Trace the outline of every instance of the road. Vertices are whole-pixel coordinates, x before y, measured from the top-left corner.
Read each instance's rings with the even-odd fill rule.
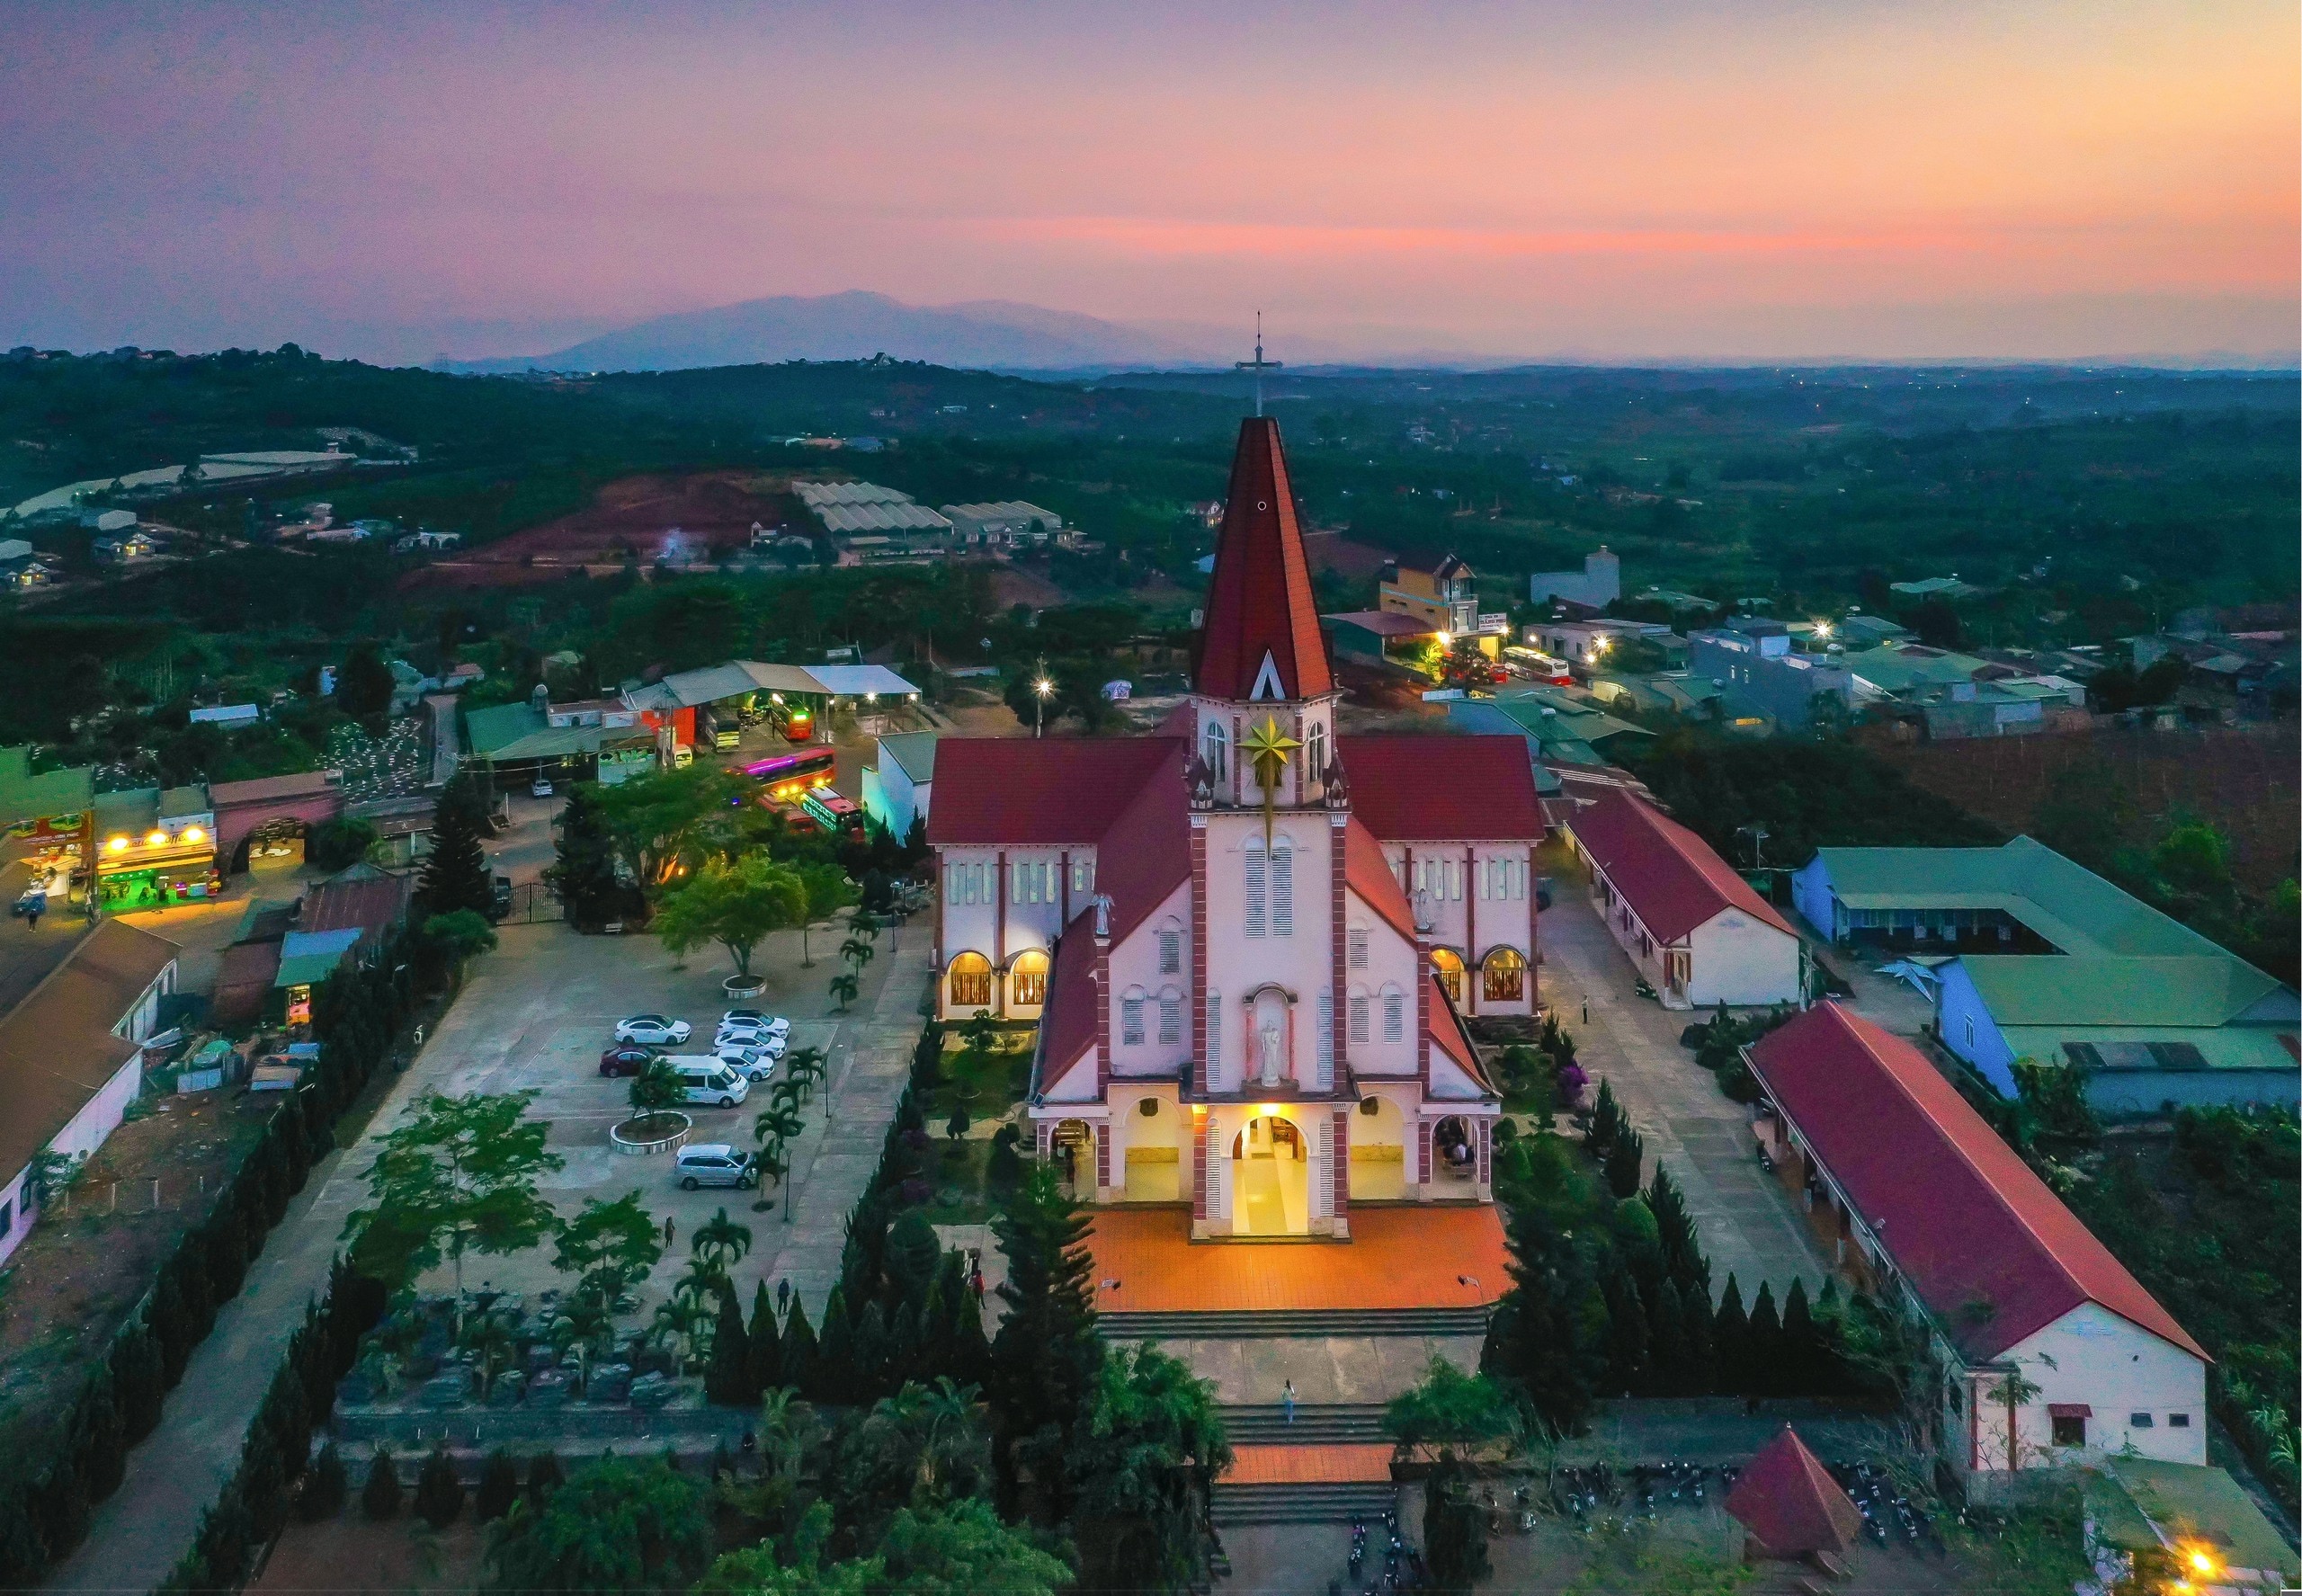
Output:
[[[816,935],[817,965],[802,970],[797,933],[781,933],[763,946],[755,965],[772,982],[761,1003],[790,1015],[799,1045],[826,1046],[832,1059],[825,1090],[804,1111],[808,1128],[796,1146],[797,1212],[753,1213],[750,1196],[724,1190],[682,1193],[670,1185],[667,1160],[611,1157],[605,1142],[606,1125],[622,1115],[623,1082],[598,1078],[595,1058],[616,1016],[652,1007],[708,1026],[723,1003],[717,985],[726,967],[716,955],[681,968],[652,937],[582,937],[558,924],[503,927],[500,950],[479,960],[462,995],[374,1115],[365,1144],[322,1161],[167,1401],[158,1430],[131,1454],[124,1485],[96,1510],[85,1544],[48,1582],[48,1589],[145,1596],[190,1546],[199,1519],[235,1466],[245,1428],[312,1294],[321,1288],[346,1217],[363,1199],[375,1137],[399,1121],[420,1093],[538,1090],[537,1117],[551,1120],[550,1146],[567,1163],[546,1184],[555,1206],[570,1212],[585,1198],[639,1188],[651,1212],[673,1219],[678,1238],[641,1295],[659,1297],[683,1269],[693,1228],[721,1206],[754,1228],[755,1249],[736,1272],[747,1301],[753,1279],[790,1277],[816,1317],[837,1272],[845,1215],[868,1181],[902,1087],[927,987],[927,925],[885,932],[852,1015],[833,1014],[825,995],[834,935]],[[469,1264],[467,1273],[515,1290],[550,1282],[548,1253]],[[699,1134],[749,1143],[751,1113],[700,1110]]]
[[[1676,1039],[1695,1015],[1667,1011],[1635,993],[1636,970],[1590,905],[1581,875],[1561,860],[1545,863],[1557,885],[1553,905],[1539,917],[1542,954],[1539,991],[1577,1041],[1577,1060],[1596,1085],[1603,1075],[1646,1144],[1648,1179],[1656,1157],[1671,1166],[1711,1262],[1714,1291],[1722,1290],[1730,1271],[1738,1279],[1746,1305],[1762,1279],[1771,1283],[1779,1300],[1795,1278],[1806,1278],[1810,1293],[1820,1288],[1826,1265],[1793,1200],[1756,1164],[1747,1109],[1726,1097]]]

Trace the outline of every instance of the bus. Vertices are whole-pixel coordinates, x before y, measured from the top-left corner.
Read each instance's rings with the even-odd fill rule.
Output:
[[[826,787],[810,790],[801,800],[800,808],[825,831],[835,835],[845,833],[861,833],[864,825],[864,813],[858,804]]]
[[[816,788],[831,786],[835,773],[835,753],[829,747],[816,747],[770,756],[745,765],[745,773],[762,782],[770,803],[792,804]]]

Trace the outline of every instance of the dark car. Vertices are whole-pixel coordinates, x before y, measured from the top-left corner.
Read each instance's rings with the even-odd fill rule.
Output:
[[[509,914],[513,904],[513,886],[509,875],[493,875],[491,885],[491,905],[489,919],[499,922]]]
[[[629,1076],[638,1074],[656,1055],[656,1049],[634,1044],[618,1044],[603,1051],[600,1057],[599,1073],[605,1076]]]

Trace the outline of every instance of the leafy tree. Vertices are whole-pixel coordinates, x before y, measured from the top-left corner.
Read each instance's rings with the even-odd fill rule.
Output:
[[[833,1533],[831,1505],[822,1501],[813,1504],[786,1549],[771,1543],[722,1556],[698,1587],[698,1596],[952,1596],[978,1592],[1009,1596],[1053,1596],[1074,1583],[1070,1569],[1023,1533],[1006,1528],[986,1502],[968,1500],[941,1505],[906,1506],[896,1511],[870,1556],[825,1565],[822,1554]]]
[[[322,821],[310,828],[306,836],[306,861],[322,871],[336,872],[363,860],[380,834],[370,822],[356,816],[339,816]]]
[[[640,1192],[636,1190],[611,1202],[593,1198],[559,1230],[554,1259],[554,1269],[575,1279],[567,1306],[580,1339],[586,1345],[605,1339],[621,1301],[635,1281],[644,1279],[662,1256],[661,1228],[642,1205]]]
[[[754,801],[755,786],[745,776],[700,764],[644,775],[599,790],[595,801],[617,850],[638,882],[651,889],[672,882],[680,869],[692,870],[711,859],[724,859],[763,839],[768,817]]]
[[[1488,1571],[1486,1511],[1468,1497],[1467,1485],[1475,1467],[1512,1455],[1519,1449],[1521,1423],[1509,1391],[1489,1376],[1467,1374],[1445,1360],[1433,1357],[1422,1381],[1393,1400],[1385,1412],[1384,1425],[1400,1460],[1424,1459],[1430,1470],[1425,1493],[1424,1535],[1432,1583],[1441,1592],[1466,1592]]]
[[[1203,1525],[1213,1479],[1227,1467],[1231,1458],[1213,1387],[1178,1360],[1145,1343],[1103,1360],[1063,1459],[1085,1588],[1106,1591],[1181,1591],[1204,1583],[1207,1574]]]
[[[379,1445],[374,1455],[361,1496],[363,1513],[371,1521],[384,1521],[397,1517],[403,1502],[403,1492],[395,1462],[387,1448]]]
[[[427,918],[466,910],[484,917],[494,910],[494,886],[482,842],[486,810],[472,789],[473,778],[460,772],[438,802],[433,823],[432,849],[419,871],[415,898]]]
[[[460,909],[432,915],[423,923],[423,935],[451,967],[459,967],[478,953],[494,950],[498,944],[497,933],[484,915],[469,909]]]
[[[555,1453],[548,1450],[534,1455],[530,1458],[524,1499],[531,1507],[540,1509],[564,1483],[565,1474]]]
[[[681,956],[707,942],[717,942],[727,950],[740,976],[749,976],[753,950],[770,932],[799,923],[807,909],[807,895],[799,871],[756,852],[733,864],[707,863],[682,887],[668,896],[658,909],[655,926],[665,947]]]
[[[804,914],[801,923],[803,948],[802,967],[812,967],[813,963],[807,933],[813,925],[859,902],[860,891],[843,868],[834,863],[812,862],[795,867],[807,893]]]
[[[435,1530],[444,1529],[460,1515],[466,1493],[453,1464],[443,1448],[435,1448],[420,1471],[414,1502],[416,1512]]]
[[[540,1175],[561,1168],[564,1161],[546,1146],[549,1125],[525,1118],[534,1090],[504,1094],[451,1097],[433,1092],[418,1099],[414,1118],[386,1135],[381,1151],[366,1173],[372,1206],[355,1210],[344,1230],[361,1271],[395,1288],[411,1285],[420,1271],[446,1257],[453,1264],[460,1324],[462,1309],[464,1258],[468,1253],[501,1256],[531,1248],[558,1229],[558,1220],[537,1188]]]
[[[714,1544],[707,1486],[657,1460],[639,1461],[607,1457],[577,1468],[539,1508],[525,1501],[516,1503],[491,1533],[486,1556],[489,1588],[506,1592],[669,1592],[683,1591],[709,1566]]]
[[[335,678],[334,696],[339,707],[347,714],[363,720],[384,715],[389,709],[397,682],[374,642],[363,640],[352,647]]]

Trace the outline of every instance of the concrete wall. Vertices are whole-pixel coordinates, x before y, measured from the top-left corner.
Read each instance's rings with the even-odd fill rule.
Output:
[[[1795,1003],[1802,998],[1800,945],[1798,939],[1741,911],[1729,908],[1698,928],[1689,937],[1691,955],[1688,997],[1694,1007],[1709,1007],[1723,1002],[1731,1007]]]
[[[1941,977],[1936,998],[1937,1028],[1945,1047],[1984,1076],[2003,1097],[2014,1098],[2018,1092],[2011,1068],[2016,1056],[1968,977],[1962,959],[1954,959],[1937,968]]]
[[[1829,876],[1824,859],[1818,855],[1791,874],[1791,898],[1796,910],[1826,941],[1838,942],[1843,939],[1835,923],[1835,901],[1831,892]]]
[[[2015,1405],[2010,1433],[2015,1467],[2024,1469],[2101,1460],[2126,1450],[2154,1459],[2199,1466],[2207,1462],[2206,1367],[2199,1359],[2093,1303],[2085,1303],[2025,1340],[1997,1361],[2012,1364],[2037,1392]],[[2008,1467],[2010,1425],[2002,1378],[1987,1366],[1968,1372],[1963,1467],[2001,1472]],[[2050,1407],[2055,1404],[2090,1406],[2084,1448],[2055,1446]]]
[[[128,1106],[139,1096],[142,1074],[140,1053],[123,1063],[83,1108],[47,1145],[54,1151],[74,1158],[92,1155],[120,1124]],[[5,1189],[4,1199],[8,1205],[9,1224],[0,1237],[0,1261],[4,1261],[29,1233],[33,1215],[25,1211],[24,1179],[29,1170],[17,1172]]]

